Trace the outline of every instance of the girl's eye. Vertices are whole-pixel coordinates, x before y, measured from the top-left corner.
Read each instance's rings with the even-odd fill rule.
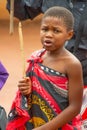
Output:
[[[59,33],[60,31],[61,30],[55,29],[54,28],[54,33]]]
[[[42,28],[41,31],[47,32],[49,30],[46,28]]]

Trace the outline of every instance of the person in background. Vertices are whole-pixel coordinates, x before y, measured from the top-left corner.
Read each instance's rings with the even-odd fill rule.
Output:
[[[24,77],[19,81],[18,86],[18,90],[15,98],[12,104],[11,109],[8,115],[8,123],[6,129],[7,130],[16,130],[14,129],[21,130],[81,130],[81,123],[80,112],[82,103],[83,91],[83,82],[82,67],[80,61],[71,53],[65,48],[65,42],[71,39],[73,35],[74,18],[72,13],[67,9],[63,7],[55,6],[50,8],[44,13],[44,14],[42,18],[40,32],[40,37],[42,45],[42,49],[40,50],[35,51],[28,60],[28,67],[26,71],[26,77]]]
[[[1,91],[3,87],[6,82],[7,78],[8,78],[9,74],[4,66],[0,60],[0,91]],[[5,130],[6,129],[7,119],[7,115],[4,107],[0,105],[0,130]]]
[[[9,75],[9,74],[4,66],[0,60],[0,90],[1,90],[5,83]]]
[[[75,20],[74,21],[74,33],[73,37],[69,40],[70,41],[66,43],[66,48],[68,48],[71,52],[74,51],[69,49],[72,49],[73,45],[75,42],[77,36],[79,23],[81,18],[84,14],[86,14],[85,10],[87,6],[87,0],[67,0],[69,4],[69,9],[73,14]]]

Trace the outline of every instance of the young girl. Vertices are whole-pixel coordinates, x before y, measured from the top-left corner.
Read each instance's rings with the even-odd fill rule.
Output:
[[[16,130],[14,129],[21,130],[81,130],[81,122],[79,113],[82,105],[83,87],[82,68],[80,63],[78,59],[72,54],[67,50],[66,50],[64,46],[65,42],[71,39],[73,35],[73,31],[74,19],[72,13],[64,7],[60,7],[56,6],[58,7],[52,7],[47,10],[44,15],[42,19],[40,33],[41,42],[44,48],[40,50],[33,53],[28,61],[29,65],[26,72],[26,78],[22,78],[19,82],[18,86],[19,90],[13,103],[9,114],[8,121],[7,130]],[[28,104],[26,107],[26,103]]]

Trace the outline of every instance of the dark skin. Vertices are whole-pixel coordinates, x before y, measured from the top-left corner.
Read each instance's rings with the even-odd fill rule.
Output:
[[[42,64],[51,68],[59,72],[67,74],[69,81],[68,86],[68,90],[69,106],[64,110],[57,116],[52,120],[45,124],[37,128],[32,129],[35,130],[57,130],[65,124],[73,119],[80,111],[80,110],[82,103],[83,89],[82,68],[80,63],[77,59],[77,58],[64,48],[64,45],[67,40],[71,39],[71,38],[73,35],[73,30],[68,30],[63,21],[63,19],[59,19],[55,17],[48,17],[44,18],[41,24],[41,28],[40,33],[41,41],[43,46],[46,50],[46,52],[44,56],[42,56],[43,61]],[[18,86],[21,93],[25,95],[29,95],[32,92],[31,85],[32,84],[30,80],[25,78],[20,81],[19,82]],[[67,116],[68,115],[70,116]]]

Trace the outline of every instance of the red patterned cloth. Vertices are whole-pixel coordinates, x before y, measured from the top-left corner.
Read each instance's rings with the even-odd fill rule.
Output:
[[[83,129],[81,130],[83,130],[87,129],[87,86],[84,86],[83,97],[82,108],[81,109],[82,123],[82,127]]]
[[[12,104],[11,110],[8,116],[8,121],[7,125],[6,130],[25,130],[25,124],[30,118],[30,117],[27,110],[27,104],[26,106],[27,102],[27,101],[25,97],[21,95],[22,94],[18,91],[14,100]]]
[[[29,62],[29,66],[27,70],[26,75],[30,77],[32,82],[32,92],[27,102],[28,102],[28,111],[26,112],[25,111],[24,102],[22,104],[21,99],[22,101],[24,97],[18,93],[19,95],[18,100],[18,104],[16,101],[17,101],[17,97],[15,100],[15,103],[14,102],[10,113],[14,110],[17,111],[17,115],[13,117],[7,118],[9,119],[8,126],[13,125],[15,125],[15,128],[13,129],[6,129],[9,130],[21,130],[17,127],[21,127],[25,126],[27,130],[32,130],[32,129],[40,126],[51,120],[56,116],[63,110],[67,107],[69,103],[68,100],[68,90],[67,86],[68,82],[68,79],[66,75],[43,65],[42,66],[42,61],[41,56],[44,55],[45,51],[44,49],[38,52],[34,53],[28,61]],[[73,119],[74,120],[70,122],[65,125],[61,128],[58,130],[81,130],[81,125],[80,116],[78,115],[77,117]],[[18,107],[15,105],[14,104],[17,103]],[[14,122],[14,124],[10,124],[13,122]],[[25,114],[23,114],[24,112],[25,112]],[[28,116],[29,114],[30,118]],[[24,119],[23,119],[22,117],[24,117]],[[24,122],[22,121],[24,120]],[[12,127],[14,126],[10,126]],[[23,130],[25,130],[24,128]],[[20,110],[21,109],[23,110]]]

